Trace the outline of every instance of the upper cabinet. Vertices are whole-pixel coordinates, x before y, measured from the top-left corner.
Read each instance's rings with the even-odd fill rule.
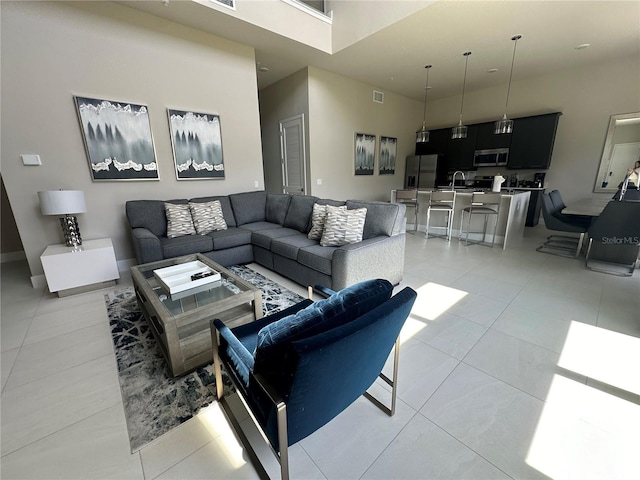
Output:
[[[487,122],[478,124],[468,125],[468,135],[466,139],[450,139],[451,128],[431,130],[429,143],[423,144],[416,144],[416,155],[436,154],[445,155],[443,164],[443,168],[447,171],[475,169],[473,165],[473,158],[476,150],[482,150],[508,148],[509,152],[507,169],[548,169],[550,164],[560,112],[514,119],[514,126],[512,134],[494,134],[494,122]]]
[[[494,134],[494,128],[495,122],[486,122],[477,125],[477,137],[476,150],[480,150],[504,148],[510,148],[512,134],[500,134],[498,135]]]
[[[446,155],[448,142],[451,134],[451,128],[444,128],[446,129],[430,130],[429,142],[425,143],[417,143],[415,153],[417,155],[427,155],[431,154]]]
[[[557,127],[561,113],[550,113],[552,114],[541,115],[514,119],[514,126],[511,141],[507,168],[511,169],[545,169],[549,168],[554,144]]]
[[[470,170],[474,168],[473,165],[474,154],[476,149],[477,135],[478,130],[477,125],[467,125],[467,137],[463,139],[448,139],[446,157],[447,166],[449,170]],[[450,135],[451,130],[447,128],[449,135]]]

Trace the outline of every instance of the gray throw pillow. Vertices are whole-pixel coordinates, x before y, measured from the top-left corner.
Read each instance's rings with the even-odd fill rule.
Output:
[[[363,208],[349,210],[338,207],[327,206],[327,214],[323,232],[320,242],[321,246],[339,246],[358,242],[362,241],[363,234],[367,209]]]
[[[193,222],[188,204],[177,204],[165,203],[165,210],[167,221],[167,237],[172,238],[189,235],[195,235],[196,231]]]
[[[205,235],[213,231],[222,230],[227,230],[227,225],[224,218],[222,208],[220,201],[216,200],[210,202],[188,203],[196,232],[200,235]]]

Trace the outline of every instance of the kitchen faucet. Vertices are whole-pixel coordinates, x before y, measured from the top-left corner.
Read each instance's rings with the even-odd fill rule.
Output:
[[[463,181],[465,180],[465,176],[464,172],[460,171],[455,171],[452,178],[451,186],[454,190],[455,188],[455,179],[457,174],[459,173],[462,175],[462,179]]]

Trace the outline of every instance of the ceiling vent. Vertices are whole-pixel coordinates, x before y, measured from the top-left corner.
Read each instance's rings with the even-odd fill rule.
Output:
[[[216,3],[235,10],[235,0],[210,0],[211,2]]]
[[[373,93],[373,102],[383,104],[384,102],[384,93],[380,91],[374,90]]]

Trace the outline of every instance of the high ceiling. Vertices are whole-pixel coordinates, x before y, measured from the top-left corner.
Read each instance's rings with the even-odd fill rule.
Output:
[[[467,79],[467,91],[508,83],[514,44],[510,37],[521,33],[522,39],[518,42],[513,76],[515,80],[569,68],[600,64],[617,57],[630,56],[640,62],[640,0],[620,1],[518,1],[514,0],[474,1],[440,0],[332,55],[314,49],[212,10],[188,6],[194,2],[180,2],[165,9],[159,0],[154,2],[118,2],[150,13],[254,47],[258,64],[269,68],[267,72],[258,72],[258,88],[263,88],[309,65],[320,68],[361,81],[383,90],[422,100],[424,95],[425,64],[433,64],[430,74],[430,98],[440,98],[460,94],[464,69],[463,52],[470,51]],[[590,44],[589,48],[575,49],[582,44]],[[369,2],[374,9],[377,0]]]

